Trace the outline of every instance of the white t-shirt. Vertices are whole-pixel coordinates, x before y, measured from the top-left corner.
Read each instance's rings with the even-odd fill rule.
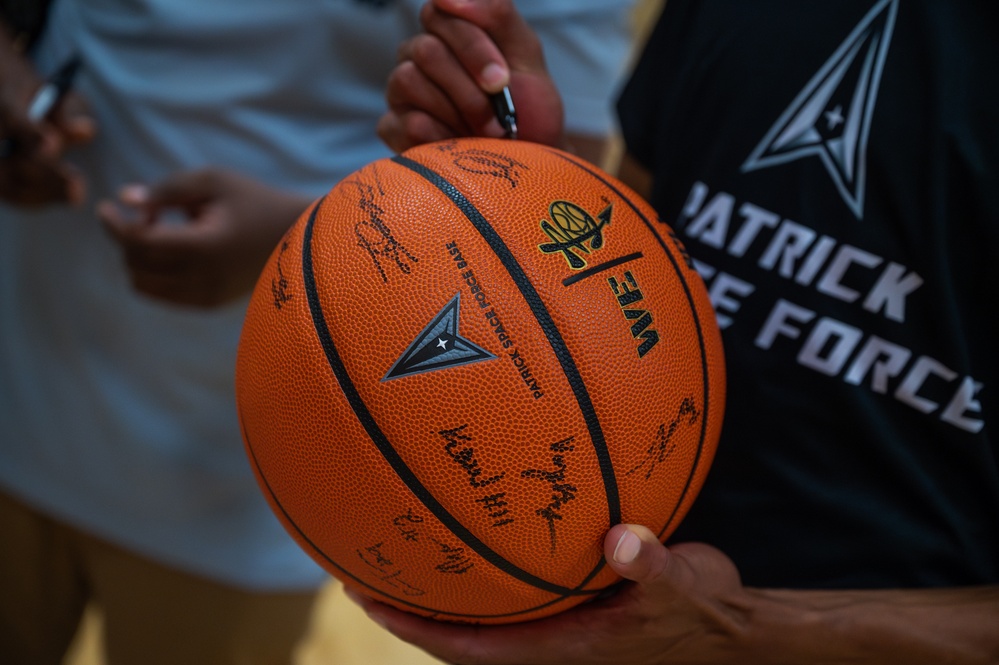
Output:
[[[233,394],[235,353],[246,301],[209,311],[176,307],[148,299],[131,289],[121,255],[93,213],[93,203],[130,182],[155,182],[176,171],[212,165],[230,168],[279,187],[319,196],[345,175],[388,152],[375,135],[375,123],[384,110],[383,85],[396,61],[397,44],[419,29],[417,0],[57,0],[35,58],[42,73],[53,70],[76,51],[85,62],[75,88],[86,97],[99,124],[98,139],[69,156],[87,175],[92,200],[81,210],[58,206],[34,213],[0,208],[0,487],[56,517],[164,563],[252,589],[301,588],[317,585],[325,575],[287,536],[262,498],[242,449]],[[629,49],[627,19],[630,0],[528,0],[520,5],[545,42],[548,61],[571,112],[572,131],[603,134],[611,128],[611,100]]]

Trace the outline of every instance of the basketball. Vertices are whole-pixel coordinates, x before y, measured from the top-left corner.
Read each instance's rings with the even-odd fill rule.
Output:
[[[439,620],[492,624],[540,619],[596,597],[620,581],[604,561],[602,541],[609,527],[622,522],[644,524],[665,540],[687,513],[709,471],[720,432],[725,399],[725,376],[720,337],[705,287],[676,236],[632,190],[587,162],[557,149],[516,141],[465,138],[427,145],[373,163],[345,178],[301,216],[271,255],[251,298],[237,354],[237,402],[246,451],[263,493],[289,533],[319,564],[349,587],[395,607]]]

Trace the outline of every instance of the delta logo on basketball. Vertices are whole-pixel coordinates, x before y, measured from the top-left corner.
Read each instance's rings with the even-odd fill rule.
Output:
[[[520,141],[463,139],[424,146],[372,163],[344,179],[304,213],[273,254],[251,299],[238,349],[237,404],[247,454],[264,495],[288,532],[320,565],[359,593],[435,620],[495,624],[542,618],[598,597],[620,581],[603,559],[603,535],[621,522],[644,524],[665,540],[687,514],[711,467],[725,407],[725,378],[720,335],[705,287],[677,241],[646,203],[617,180],[567,152]]]

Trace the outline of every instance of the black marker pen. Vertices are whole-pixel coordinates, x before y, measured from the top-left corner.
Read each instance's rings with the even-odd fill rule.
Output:
[[[79,56],[74,56],[49,76],[35,94],[29,104],[26,114],[29,121],[33,124],[39,124],[64,97],[71,88],[76,75],[80,68],[81,60]],[[8,137],[0,140],[0,159],[8,157],[14,150],[15,142],[12,138]]]
[[[491,95],[491,99],[495,113],[501,125],[506,132],[508,138],[516,140],[518,131],[516,111],[513,102],[509,87],[504,87],[501,92]]]
[[[45,118],[70,89],[81,64],[80,56],[74,56],[51,75],[36,93],[28,107],[27,116],[30,121],[36,124]]]

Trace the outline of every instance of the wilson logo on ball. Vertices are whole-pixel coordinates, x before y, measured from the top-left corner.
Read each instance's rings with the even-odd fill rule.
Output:
[[[544,253],[562,253],[572,270],[581,270],[588,265],[583,257],[603,247],[603,228],[610,224],[613,205],[609,205],[597,215],[596,219],[580,206],[564,200],[560,200],[550,204],[549,213],[551,220],[541,220],[540,227],[552,242],[539,245],[539,249]]]
[[[432,320],[392,366],[382,381],[454,367],[497,358],[498,357],[459,335],[460,308],[460,291]]]
[[[643,307],[634,307],[644,300],[644,295],[631,271],[625,271],[623,281],[613,277],[608,278],[608,282],[627,321],[633,322],[630,327],[633,338],[642,340],[638,347],[638,357],[643,358],[660,340],[658,331],[649,327],[654,323],[652,313]]]

